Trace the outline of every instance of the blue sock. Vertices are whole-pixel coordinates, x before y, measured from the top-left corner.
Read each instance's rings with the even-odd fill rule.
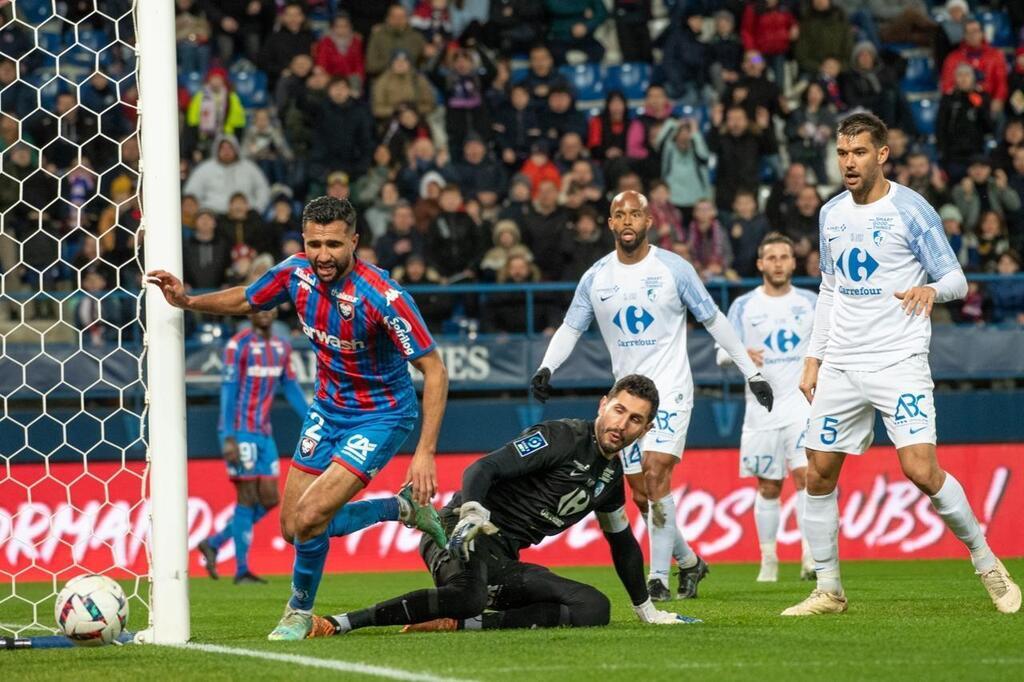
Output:
[[[388,497],[360,501],[343,505],[328,525],[327,534],[333,537],[343,536],[357,531],[382,521],[394,521],[399,519],[399,504],[396,497]]]
[[[288,603],[289,608],[307,611],[312,610],[319,584],[321,580],[330,542],[329,537],[326,533],[322,534],[304,542],[295,541],[295,560],[293,570],[292,586],[293,594]]]
[[[258,503],[252,507],[253,511],[253,525],[259,522],[269,511],[266,507]]]
[[[235,543],[236,575],[241,575],[249,571],[247,562],[249,547],[252,541],[254,508],[238,505],[235,510],[232,525],[232,537]]]
[[[208,538],[208,542],[214,549],[218,549],[232,537],[232,529],[234,521],[234,516],[231,516],[221,530]]]

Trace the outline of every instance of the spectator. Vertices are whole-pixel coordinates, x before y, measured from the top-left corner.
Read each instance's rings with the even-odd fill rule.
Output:
[[[431,224],[426,236],[426,247],[428,259],[446,281],[450,282],[476,278],[480,259],[486,247],[485,238],[473,221],[462,209],[462,195],[459,187],[454,184],[448,184],[442,189],[439,200],[440,213]]]
[[[22,126],[29,134],[34,145],[45,150],[45,160],[62,170],[78,163],[79,156],[84,153],[94,160],[101,174],[117,163],[117,151],[104,145],[105,138],[96,138],[99,132],[99,122],[95,114],[79,107],[75,93],[70,91],[57,94],[54,113],[37,110]]]
[[[884,170],[886,177],[899,177],[902,172],[906,169],[910,146],[907,134],[900,127],[890,127],[888,136],[889,158],[883,165]]]
[[[204,85],[190,100],[185,119],[186,127],[183,137],[185,153],[197,161],[208,157],[211,152],[211,144],[221,135],[236,135],[243,130],[246,124],[246,115],[240,99],[230,86],[227,71],[219,66],[210,69],[207,73]]]
[[[1020,209],[1022,204],[1020,196],[1009,186],[1007,173],[999,168],[993,172],[989,161],[983,156],[977,156],[971,160],[967,174],[953,190],[953,201],[964,217],[964,229],[973,232],[977,226],[983,213],[990,211],[995,212],[1000,219],[1004,219],[1008,214]]]
[[[376,245],[385,234],[393,219],[393,213],[400,200],[409,205],[401,199],[397,186],[394,182],[385,179],[379,188],[378,195],[371,205],[362,212],[362,216],[366,223],[372,242]],[[357,187],[363,178],[356,182]]]
[[[579,212],[564,248],[567,253],[563,274],[563,279],[570,281],[579,281],[588,269],[601,258],[614,248],[610,230],[604,229],[598,213],[586,207]]]
[[[593,158],[599,160],[609,160],[621,157],[626,149],[627,130],[630,123],[630,116],[627,102],[623,93],[618,90],[611,90],[606,96],[605,105],[600,114],[591,117],[588,125],[587,146]]]
[[[567,51],[582,51],[590,62],[599,62],[603,59],[605,48],[594,38],[594,33],[609,16],[603,0],[544,0],[550,22],[547,42],[554,58],[559,64],[565,63]]]
[[[446,178],[442,170],[442,165],[447,165],[447,155],[444,151],[436,152],[434,145],[429,138],[418,138],[409,147],[406,155],[407,165],[400,170],[396,180],[402,197],[411,202],[422,196],[423,181],[427,174],[433,173],[440,181],[440,186],[446,185]]]
[[[211,31],[210,25],[201,8],[197,7],[195,0],[176,0],[175,21],[176,50],[178,66],[182,72],[205,72],[208,68],[210,57],[210,47],[209,43]]]
[[[469,134],[485,135],[490,127],[484,100],[484,94],[495,75],[495,67],[484,51],[465,48],[458,48],[438,53],[431,68],[431,78],[445,98],[445,127],[448,137],[449,149],[461,151],[465,140]]]
[[[1014,63],[1014,68],[1008,82],[1008,91],[1007,108],[1005,111],[1008,120],[1024,120],[1024,45],[1017,47]]]
[[[569,133],[576,133],[582,140],[587,134],[587,120],[583,113],[576,108],[571,89],[564,87],[554,87],[550,90],[547,100],[547,106],[540,111],[539,120],[542,136],[546,136],[552,144],[557,144],[561,137]]]
[[[679,208],[672,203],[668,184],[662,180],[655,180],[649,190],[649,211],[652,221],[649,239],[651,243],[663,249],[671,250],[674,243],[681,242],[686,242],[686,223],[683,214]]]
[[[860,107],[876,113],[890,128],[900,127],[906,121],[905,110],[907,106],[902,96],[897,78],[889,69],[879,62],[875,45],[863,40],[854,47],[852,55],[852,68],[840,76],[840,86],[844,105],[853,108]]]
[[[837,59],[845,69],[849,65],[848,61],[853,45],[853,35],[845,12],[839,7],[834,6],[832,0],[812,0],[801,15],[799,35],[794,46],[794,56],[802,73],[808,75],[817,73],[823,60],[830,57]]]
[[[836,114],[834,106],[828,101],[823,87],[818,82],[810,82],[801,96],[801,105],[788,114],[786,125],[786,134],[788,142],[788,150],[791,161],[800,163],[813,170],[816,184],[827,184],[828,177],[825,163],[829,146],[834,134],[836,123]]]
[[[119,341],[119,329],[129,321],[125,308],[125,299],[118,295],[106,295],[109,291],[108,275],[101,267],[92,266],[84,270],[81,277],[82,292],[75,297],[74,314],[74,327],[82,332],[82,341],[92,346],[101,346]]]
[[[989,210],[982,213],[978,224],[976,240],[979,260],[978,265],[982,272],[991,273],[996,272],[1000,257],[1009,251],[1010,247],[1006,232],[1005,223],[1001,216],[994,211]]]
[[[931,48],[934,44],[938,25],[929,18],[927,6],[923,0],[869,0],[870,11],[878,26],[880,39],[884,43],[911,43],[923,47]]]
[[[467,197],[476,198],[486,207],[493,207],[505,190],[507,183],[506,174],[502,164],[491,158],[482,138],[474,133],[466,138],[463,148],[463,160],[454,164],[453,175]]]
[[[374,150],[372,166],[367,172],[357,179],[352,188],[352,200],[357,209],[367,209],[378,202],[381,196],[382,188],[389,183],[393,184],[392,180],[396,173],[393,167],[391,154],[389,148],[383,145],[378,145]],[[388,205],[388,216],[390,213],[391,201]]]
[[[189,176],[183,189],[183,193],[195,195],[201,205],[218,213],[227,213],[230,196],[236,193],[243,193],[254,208],[262,213],[269,201],[269,184],[258,166],[249,160],[240,158],[238,141],[232,135],[223,135],[215,141],[216,156],[200,163]]]
[[[936,210],[948,202],[950,198],[946,178],[942,171],[937,165],[933,165],[927,155],[922,152],[915,152],[908,155],[906,169],[896,177],[898,182],[921,194]]]
[[[539,194],[541,183],[550,182],[554,183],[557,189],[561,183],[561,177],[556,165],[550,160],[549,144],[543,140],[537,140],[531,147],[531,154],[520,170],[520,174],[526,176],[531,182],[532,193],[535,198]]]
[[[528,88],[522,83],[511,87],[509,106],[500,110],[492,126],[495,137],[495,144],[502,161],[507,167],[518,167],[530,154],[531,146],[541,138],[540,121],[535,107],[530,106],[530,96]]]
[[[539,184],[533,204],[533,208],[520,225],[525,245],[532,251],[544,279],[550,281],[557,281],[562,278],[565,265],[564,253],[562,248],[567,238],[566,234],[570,227],[570,216],[564,208],[558,205],[559,188],[557,184],[550,180],[542,180]]]
[[[616,32],[623,62],[653,62],[651,35],[647,24],[652,20],[652,0],[614,0],[612,11],[614,18]]]
[[[796,198],[795,211],[789,213],[784,221],[780,226],[782,232],[794,242],[794,252],[798,260],[803,260],[813,250],[817,247],[819,238],[819,213],[822,201],[817,191],[813,186],[808,185],[801,189]]]
[[[584,158],[577,158],[562,177],[562,185],[560,195],[560,202],[576,214],[586,207],[602,215],[607,214],[608,204],[605,197],[604,184],[599,178],[596,170],[596,165]]]
[[[403,51],[411,64],[417,63],[423,54],[426,43],[420,32],[410,26],[406,9],[401,4],[393,4],[388,8],[385,23],[374,26],[368,42],[366,54],[366,72],[371,78],[382,74],[392,61],[396,51]]]
[[[1011,228],[1011,245],[1019,254],[1024,248],[1024,205],[1021,209],[1007,213],[1007,220]],[[1009,181],[1009,187],[1019,195],[1024,203],[1024,150],[1017,150],[1013,155],[1013,165]]]
[[[312,144],[309,156],[309,172],[314,188],[318,188],[329,173],[341,170],[350,176],[358,176],[366,172],[370,165],[375,147],[372,121],[365,105],[355,97],[347,80],[342,77],[332,80],[326,91],[326,97],[309,97],[303,104],[313,123]]]
[[[524,333],[528,331],[525,309],[524,294],[517,292],[488,293],[483,313],[482,328],[485,333]],[[542,276],[536,265],[532,262],[528,251],[522,246],[513,248],[505,265],[498,275],[497,284],[522,285],[539,282]],[[534,317],[533,330],[546,330],[550,325],[549,306],[542,301],[535,299],[533,309]]]
[[[432,140],[430,129],[416,110],[414,105],[408,102],[404,102],[397,105],[394,115],[383,135],[381,144],[386,145],[390,153],[391,158],[397,160],[407,158],[410,145],[416,140],[421,138]]]
[[[687,225],[692,218],[693,208],[698,199],[708,196],[712,189],[707,168],[710,153],[695,119],[668,120],[659,130],[657,141],[661,162],[660,175],[668,186],[671,202],[681,213],[683,225]]]
[[[758,108],[765,108],[774,116],[784,115],[785,109],[780,86],[766,78],[766,65],[763,57],[758,51],[746,51],[741,66],[742,73],[737,81],[727,88],[722,100],[726,105],[741,104],[746,108],[749,117],[754,117]]]
[[[735,195],[728,233],[733,256],[733,268],[740,277],[756,277],[759,272],[756,266],[759,245],[766,235],[771,231],[766,216],[758,211],[756,196],[750,191],[739,191]]]
[[[266,223],[266,232],[271,235],[279,235],[278,241],[282,242],[282,248],[277,251],[268,252],[277,259],[283,249],[283,242],[286,235],[300,233],[301,225],[295,214],[293,200],[287,194],[278,194],[272,202],[268,219]]]
[[[280,244],[282,233],[276,233],[265,223],[257,212],[251,208],[245,194],[239,192],[231,196],[227,213],[218,222],[218,230],[232,247],[244,244],[252,248],[256,255],[263,253],[277,254],[280,250]]]
[[[302,3],[293,1],[287,3],[279,15],[276,28],[266,39],[260,48],[258,65],[268,76],[268,85],[272,92],[280,77],[290,64],[293,57],[300,54],[310,54],[316,39],[313,33],[306,25],[306,14]]]
[[[531,199],[533,191],[531,179],[527,176],[522,174],[516,174],[511,180],[508,194],[498,214],[498,220],[508,219],[513,221],[518,225],[523,225],[526,218],[532,211]]]
[[[744,48],[748,51],[757,51],[771,65],[775,84],[781,89],[785,81],[785,62],[791,43],[797,39],[800,33],[797,19],[780,0],[758,0],[746,3],[741,22],[741,35]]]
[[[1019,276],[1021,265],[1021,257],[1016,251],[1006,251],[999,256],[996,272],[1002,277],[998,280],[989,284],[988,291],[992,304],[992,322],[997,323],[1007,323],[1019,325],[1024,325],[1024,281]]]
[[[369,243],[363,243],[358,246],[355,252],[355,257],[365,263],[379,267],[379,264],[375,250]]]
[[[385,233],[375,240],[375,248],[377,260],[381,267],[387,270],[393,270],[397,267],[406,264],[408,258],[415,254],[422,256],[426,253],[426,245],[423,235],[415,230],[415,218],[412,207],[409,203],[403,200],[398,200],[391,214],[391,219]]]
[[[714,18],[715,32],[707,46],[706,62],[708,66],[708,79],[714,88],[715,92],[721,95],[729,85],[736,82],[739,78],[744,54],[743,45],[735,31],[736,25],[735,16],[729,10],[723,9],[715,12]]]
[[[90,77],[88,81],[80,86],[80,104],[91,111],[96,113],[100,122],[100,126],[105,136],[115,139],[120,139],[131,132],[134,128],[125,115],[117,86],[114,80],[101,71],[96,71]]]
[[[183,230],[183,234],[187,235],[194,225],[195,219],[198,213],[200,207],[196,197],[184,193],[181,198],[180,209],[181,219]]]
[[[830,103],[835,107],[837,111],[842,112],[846,110],[848,106],[843,97],[842,84],[840,81],[841,69],[839,62],[833,58],[826,58],[822,63],[821,68],[816,77],[817,82],[821,84],[828,96]]]
[[[433,90],[426,77],[414,69],[409,53],[403,50],[396,50],[386,71],[379,75],[373,83],[371,90],[372,111],[379,124],[384,124],[392,118],[399,104],[411,103],[422,117],[428,114],[436,107],[436,98]]]
[[[350,17],[345,12],[340,12],[332,19],[330,31],[321,37],[315,46],[313,51],[315,64],[332,77],[339,77],[348,79],[354,91],[361,92],[366,76],[366,69],[362,36],[354,32]]]
[[[550,50],[545,45],[541,44],[531,48],[529,54],[529,65],[527,73],[517,84],[523,84],[528,90],[533,104],[541,107],[546,100],[551,89],[557,86],[572,89],[569,81],[559,72],[555,68],[554,60]]]
[[[206,290],[222,288],[227,280],[227,271],[231,264],[231,246],[223,236],[216,230],[216,214],[208,208],[201,208],[196,218],[195,227],[192,234],[183,245],[182,254],[184,283],[193,289]]]
[[[963,215],[955,205],[945,204],[939,211],[939,215],[943,223],[944,232],[951,247],[963,269],[968,272],[973,272],[978,270],[980,260],[977,251],[977,241],[972,234],[965,235],[963,229]]]
[[[443,283],[441,276],[432,268],[428,267],[424,257],[418,253],[410,253],[406,260],[405,265],[396,267],[392,272],[393,279],[404,287],[419,285],[439,285]],[[429,329],[436,333],[441,331],[443,323],[451,317],[453,308],[452,296],[443,294],[427,294],[416,292],[415,297],[417,306]]]
[[[729,210],[736,192],[742,189],[755,192],[759,186],[762,157],[775,153],[774,143],[764,129],[770,124],[768,110],[760,109],[757,124],[750,122],[745,107],[734,105],[725,112],[724,124],[721,107],[714,108],[712,112],[713,127],[710,133],[708,142],[710,150],[717,154],[718,162],[716,173],[716,204],[720,210]]]
[[[943,12],[939,15],[938,20],[940,30],[937,33],[935,52],[935,60],[936,64],[942,64],[952,49],[961,44],[964,38],[966,24],[970,17],[970,9],[966,0],[948,0],[945,4]]]
[[[514,247],[523,248],[520,229],[514,221],[506,219],[498,221],[492,232],[493,246],[484,253],[480,263],[481,281],[495,283],[504,268]]]
[[[303,239],[301,233],[299,231],[286,233],[282,239],[282,246],[280,260],[286,259],[291,256],[303,251],[304,247]]]
[[[630,167],[645,178],[653,178],[658,176],[661,170],[657,150],[657,135],[663,123],[672,115],[672,105],[664,88],[658,85],[651,85],[646,90],[644,102],[644,112],[630,122],[627,132],[627,143],[626,154],[630,160]]]
[[[1003,139],[992,152],[990,159],[994,168],[999,168],[1009,173],[1013,173],[1013,157],[1017,150],[1024,149],[1024,120],[1010,120],[1003,128]]]
[[[936,126],[936,144],[939,157],[952,182],[959,182],[964,176],[968,162],[984,148],[986,136],[994,130],[990,114],[989,95],[976,87],[973,68],[966,64],[962,64],[956,68],[956,86],[953,91],[942,96],[939,104]]]
[[[364,37],[371,35],[375,26],[386,21],[391,4],[384,2],[367,2],[363,0],[337,0],[335,4],[339,12],[344,12],[350,15],[355,32]],[[404,4],[410,6],[410,2]]]
[[[939,87],[946,95],[959,89],[957,70],[961,64],[967,64],[980,79],[977,84],[990,98],[993,112],[997,113],[1003,110],[1008,94],[1008,84],[1005,58],[1000,50],[991,46],[985,41],[983,28],[980,22],[972,19],[964,25],[964,39],[960,46],[949,54],[943,63]]]
[[[596,176],[591,165],[588,153],[579,134],[575,132],[567,132],[558,139],[556,152],[553,161],[562,175],[564,184],[566,175],[570,173],[573,166],[578,162],[585,162],[590,169],[586,184],[592,183]]]
[[[206,16],[214,28],[214,35],[220,63],[225,64],[232,63],[236,55],[241,55],[254,64],[257,62],[260,46],[274,25],[276,10],[274,0],[203,0],[202,6]]]
[[[664,47],[663,64],[667,77],[666,89],[670,97],[691,105],[696,105],[702,103],[708,70],[708,46],[700,40],[703,22],[703,17],[693,9],[683,13],[684,19],[680,24],[670,25]]]
[[[426,44],[431,45],[439,51],[443,50],[445,44],[453,38],[453,32],[448,0],[416,0],[409,19],[409,25],[421,33]]]
[[[688,229],[687,247],[694,267],[705,282],[723,278],[731,280],[739,279],[731,268],[733,256],[729,239],[717,218],[717,212],[713,203],[708,199],[700,199],[694,207],[694,215]]]
[[[15,62],[0,56],[0,109],[4,114],[13,115],[20,120],[36,109],[37,98],[35,89],[25,81],[18,78]]]
[[[294,158],[292,151],[284,135],[280,122],[274,117],[269,109],[262,108],[254,111],[252,125],[246,129],[242,142],[242,156],[256,163],[260,168],[270,183],[287,183],[291,176],[286,167]]]
[[[540,43],[544,36],[545,9],[543,0],[490,0],[489,20],[487,24],[487,43],[503,56],[525,53]]]

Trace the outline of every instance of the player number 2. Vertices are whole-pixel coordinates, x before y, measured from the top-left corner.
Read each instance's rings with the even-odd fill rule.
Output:
[[[312,422],[306,430],[303,435],[318,443],[322,437],[320,432],[324,424],[323,418],[320,414],[311,411],[309,414],[309,420]]]
[[[835,427],[839,422],[838,418],[830,417],[824,417],[823,420],[820,437],[821,442],[826,445],[831,445],[836,442],[838,435],[837,429]]]

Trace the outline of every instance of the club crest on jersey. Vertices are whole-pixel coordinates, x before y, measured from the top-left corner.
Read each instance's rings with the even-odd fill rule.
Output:
[[[351,321],[354,317],[354,307],[352,303],[340,300],[337,303],[339,313],[342,319],[346,321]]]
[[[876,229],[873,233],[873,241],[876,246],[881,246],[884,240],[885,236],[884,232]]]
[[[548,442],[542,433],[538,432],[517,439],[512,442],[513,446],[516,450],[520,457],[526,457],[548,446]]]

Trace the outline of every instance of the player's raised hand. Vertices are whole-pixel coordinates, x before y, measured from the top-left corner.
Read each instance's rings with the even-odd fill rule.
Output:
[[[153,284],[158,286],[163,294],[166,301],[171,305],[175,307],[185,309],[188,304],[189,298],[185,291],[184,285],[175,275],[163,270],[148,271],[146,277],[147,283]]]
[[[813,398],[816,388],[818,372],[820,365],[820,360],[809,357],[805,359],[804,366],[799,386],[801,391],[809,403],[813,403]]]
[[[421,505],[428,505],[437,491],[437,485],[436,466],[434,458],[431,454],[417,450],[411,461],[404,484],[412,483],[414,500]]]
[[[759,404],[767,409],[771,413],[774,401],[773,393],[770,383],[759,373],[748,379],[748,384],[752,393]]]
[[[542,403],[546,403],[550,396],[550,386],[551,370],[545,367],[541,367],[531,379],[531,388],[533,397]]]
[[[903,301],[902,306],[907,315],[922,315],[926,317],[930,316],[936,295],[936,289],[928,286],[918,286],[905,291],[899,291],[894,294],[897,299]]]
[[[681,615],[673,612],[663,611],[655,608],[652,601],[649,599],[641,605],[633,605],[632,607],[637,616],[642,622],[650,624],[667,625],[689,624],[702,623],[701,619]]]
[[[468,561],[471,553],[474,548],[474,539],[481,531],[485,534],[493,534],[499,530],[489,521],[490,512],[480,504],[476,502],[466,502],[460,508],[460,519],[453,530],[447,546],[449,553],[460,558],[464,561]]]

